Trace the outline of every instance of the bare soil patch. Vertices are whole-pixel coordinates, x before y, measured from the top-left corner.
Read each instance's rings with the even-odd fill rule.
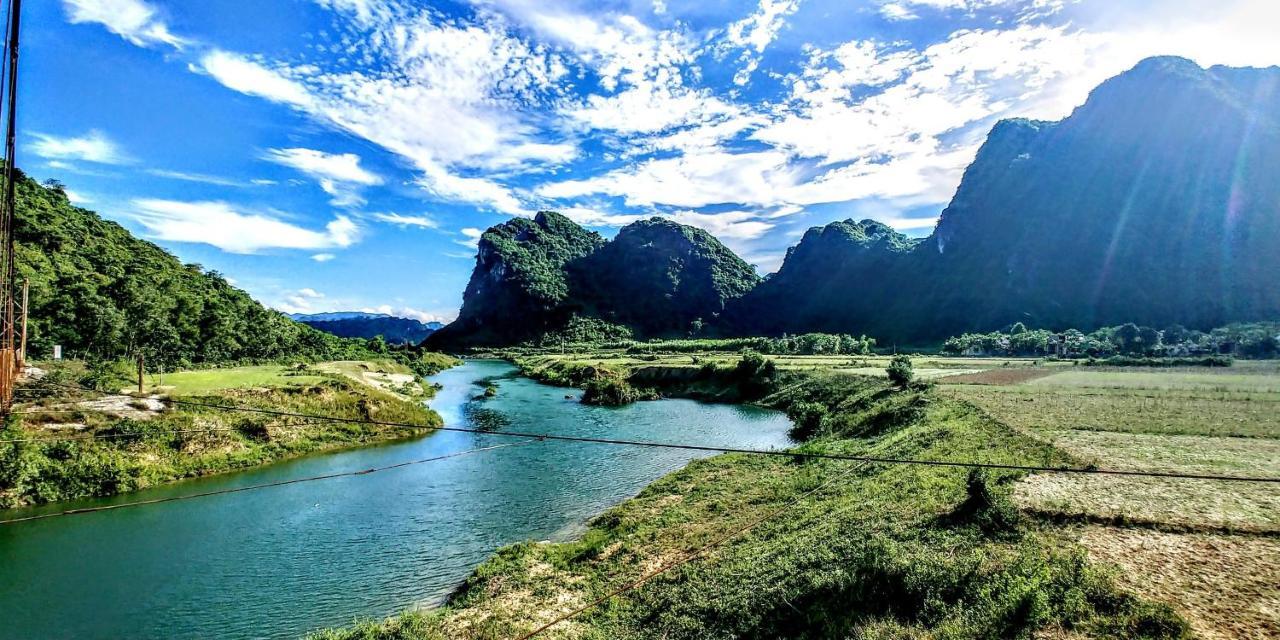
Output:
[[[1085,527],[1080,539],[1094,560],[1115,564],[1121,568],[1117,580],[1143,597],[1169,604],[1185,617],[1199,637],[1209,640],[1280,638],[1280,539],[1243,535],[1176,534],[1140,529],[1102,527]]]
[[[977,372],[965,373],[938,378],[937,381],[942,384],[992,385],[1001,386],[1014,385],[1049,376],[1061,372],[1060,370],[1025,367],[1015,368],[998,368]]]

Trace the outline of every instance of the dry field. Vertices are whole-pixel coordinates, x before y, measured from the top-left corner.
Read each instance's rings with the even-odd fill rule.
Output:
[[[1094,523],[1065,529],[1099,560],[1117,565],[1123,582],[1142,595],[1175,606],[1203,638],[1280,638],[1280,485],[1222,481],[1038,474],[1022,480],[1014,494],[1025,511],[1056,521]],[[1228,369],[1193,368],[1170,370],[1067,368],[1000,369],[940,379],[944,392],[977,405],[997,419],[1067,451],[1081,463],[1110,468],[1246,476],[1280,476],[1280,371],[1273,362],[1246,362]]]

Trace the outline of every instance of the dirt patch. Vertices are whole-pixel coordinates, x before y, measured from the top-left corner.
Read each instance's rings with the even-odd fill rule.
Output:
[[[1280,638],[1280,539],[1241,535],[1174,534],[1148,530],[1104,527],[1086,527],[1080,539],[1093,559],[1117,565],[1122,569],[1118,576],[1120,582],[1143,597],[1169,604],[1185,617],[1199,637],[1209,640]]]
[[[158,396],[140,397],[121,395],[110,395],[91,400],[86,400],[75,403],[74,407],[83,410],[96,411],[124,418],[143,420],[153,418],[166,407]]]
[[[1016,368],[1003,368],[991,369],[983,371],[944,376],[936,379],[939,384],[961,384],[1005,386],[1019,384],[1049,376],[1061,372],[1058,370],[1041,368],[1020,367]]]

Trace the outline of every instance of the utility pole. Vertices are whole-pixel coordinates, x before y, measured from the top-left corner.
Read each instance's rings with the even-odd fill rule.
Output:
[[[20,345],[18,351],[17,367],[20,372],[25,369],[27,338],[28,314],[29,292],[29,278],[23,280],[21,311]]]
[[[4,73],[0,83],[0,94],[6,103],[7,117],[4,148],[4,182],[3,207],[0,211],[0,247],[4,257],[0,262],[0,312],[3,316],[3,325],[0,329],[0,409],[7,415],[12,405],[17,362],[15,347],[15,267],[14,242],[16,161],[18,61],[21,9],[21,0],[11,0],[7,39],[5,46]]]

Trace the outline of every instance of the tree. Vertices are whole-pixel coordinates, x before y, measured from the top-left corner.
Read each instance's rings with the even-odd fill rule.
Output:
[[[886,370],[890,381],[896,385],[905,388],[914,378],[914,374],[912,362],[908,356],[902,354],[894,356]]]

